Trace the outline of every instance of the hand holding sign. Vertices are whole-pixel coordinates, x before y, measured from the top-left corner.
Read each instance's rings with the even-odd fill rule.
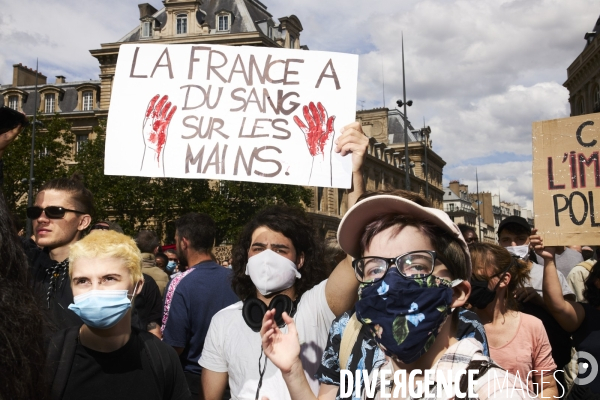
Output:
[[[334,125],[335,116],[328,117],[327,111],[320,102],[315,106],[314,102],[310,102],[308,106],[303,106],[303,112],[308,128],[298,116],[294,116],[294,121],[302,131],[304,133],[309,152],[313,159],[313,167],[316,156],[321,155],[323,156],[317,160],[321,167],[322,173],[328,173],[331,177],[331,154],[334,132],[333,123]],[[311,166],[311,174],[309,180],[309,186],[313,175]]]
[[[165,95],[159,100],[160,95],[156,94],[150,101],[147,108],[143,122],[143,137],[145,146],[144,153],[144,159],[142,162],[142,170],[144,167],[144,163],[147,147],[153,151],[153,160],[155,163],[153,169],[158,168],[164,173],[164,161],[161,156],[167,139],[169,125],[178,107],[173,105],[168,100],[168,96]]]

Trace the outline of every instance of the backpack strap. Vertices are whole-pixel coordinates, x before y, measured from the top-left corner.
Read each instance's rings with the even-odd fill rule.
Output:
[[[69,378],[75,355],[80,326],[74,326],[56,333],[51,339],[48,347],[46,365],[46,371],[48,383],[51,388],[51,399],[62,399]]]
[[[473,377],[474,381],[478,379],[485,374],[488,370],[492,368],[504,369],[498,365],[491,359],[485,360],[471,360],[469,364],[466,369],[467,371],[461,378],[459,385],[459,388],[462,393],[467,393],[468,389],[468,370],[477,370],[478,372]]]
[[[159,392],[163,394],[162,398],[166,399],[171,397],[171,395],[173,388],[168,384],[174,382],[170,382],[167,376],[168,371],[171,371],[172,364],[170,359],[164,350],[159,347],[160,340],[151,333],[141,330],[137,332],[141,340],[143,341],[146,352],[150,361],[150,365],[159,389]]]
[[[340,369],[345,369],[349,358],[352,353],[352,350],[356,342],[361,329],[363,325],[356,317],[356,312],[350,318],[342,335],[340,346],[339,357],[340,365]]]

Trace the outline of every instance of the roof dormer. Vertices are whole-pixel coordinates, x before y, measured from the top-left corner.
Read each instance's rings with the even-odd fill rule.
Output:
[[[221,9],[215,13],[215,25],[217,33],[228,33],[231,31],[231,27],[234,21],[234,13],[229,10],[225,9]]]

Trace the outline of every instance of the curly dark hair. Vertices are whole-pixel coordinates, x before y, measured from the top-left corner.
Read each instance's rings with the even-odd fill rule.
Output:
[[[232,253],[233,262],[232,267],[233,272],[232,287],[237,296],[244,300],[249,297],[256,295],[256,288],[251,279],[245,272],[253,232],[258,228],[263,226],[282,234],[291,240],[297,254],[304,253],[304,263],[301,269],[301,278],[295,281],[295,289],[298,297],[327,278],[324,257],[324,241],[318,234],[311,224],[303,210],[287,206],[277,205],[268,207],[259,212],[250,222],[246,224],[233,248]]]
[[[0,398],[7,399],[33,399],[37,400],[47,398],[48,389],[44,382],[44,371],[45,353],[43,345],[43,331],[45,318],[41,311],[41,302],[35,297],[30,284],[29,269],[22,245],[13,226],[3,195],[0,192],[0,258],[0,318],[0,370]]]
[[[596,263],[592,268],[588,277],[585,282],[584,297],[588,302],[591,306],[596,308],[600,306],[600,289],[596,287],[595,283],[600,277],[600,262],[596,262]]]

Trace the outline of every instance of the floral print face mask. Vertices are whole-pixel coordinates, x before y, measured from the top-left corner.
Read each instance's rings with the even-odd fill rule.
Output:
[[[363,282],[359,289],[359,300],[356,305],[356,312],[358,320],[369,327],[374,335],[374,339],[388,356],[395,358],[403,363],[408,364],[417,360],[431,347],[441,327],[449,314],[453,291],[452,287],[463,281],[461,280],[451,281],[431,275],[423,278],[407,279],[392,268],[383,279],[373,284]]]

